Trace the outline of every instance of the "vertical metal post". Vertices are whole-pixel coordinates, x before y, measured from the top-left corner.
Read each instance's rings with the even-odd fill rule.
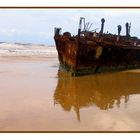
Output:
[[[121,25],[116,26],[118,27],[118,32],[117,41],[119,41],[121,30],[122,29]]]
[[[100,33],[102,36],[104,27],[105,20],[103,17],[101,20],[101,28]]]
[[[54,31],[55,36],[56,35],[60,35],[60,33],[62,29],[60,28],[55,28]]]
[[[81,33],[82,27],[82,20],[84,23],[84,29],[85,27],[85,18],[81,17],[80,18],[78,31],[78,36],[79,38]]]
[[[130,22],[130,26],[128,22],[125,24],[126,28],[126,36],[129,37],[130,37],[130,32],[131,24]]]

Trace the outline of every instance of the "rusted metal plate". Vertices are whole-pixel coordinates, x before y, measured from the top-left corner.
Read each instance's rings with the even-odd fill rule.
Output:
[[[80,37],[79,35],[73,36],[68,32],[66,32],[62,35],[58,34],[55,34],[54,38],[55,40],[56,46],[58,53],[59,60],[61,65],[65,68],[73,73],[73,75],[85,74],[101,72],[113,70],[119,70],[132,68],[136,68],[140,67],[140,50],[139,43],[140,45],[140,40],[135,37],[130,37],[130,35],[128,35],[128,28],[127,31],[127,36],[120,36],[120,28],[119,31],[119,40],[117,35],[107,34],[102,34],[94,32],[86,31],[81,32]],[[102,26],[102,33],[103,31],[103,24]]]

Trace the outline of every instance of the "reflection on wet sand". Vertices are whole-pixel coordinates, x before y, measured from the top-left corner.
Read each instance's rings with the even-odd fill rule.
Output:
[[[77,118],[80,122],[80,108],[84,107],[88,107],[94,105],[98,107],[99,109],[104,110],[110,109],[116,107],[121,107],[125,105],[126,108],[128,103],[130,99],[130,95],[135,94],[139,94],[140,92],[140,85],[139,87],[140,79],[140,74],[136,73],[124,72],[101,74],[79,77],[71,77],[64,72],[60,71],[58,73],[58,82],[54,95],[54,100],[55,104],[60,104],[62,108],[66,111],[70,111],[73,107],[77,115]]]

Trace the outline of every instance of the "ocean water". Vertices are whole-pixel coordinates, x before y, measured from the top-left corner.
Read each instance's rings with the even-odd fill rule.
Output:
[[[25,57],[30,56],[39,56],[43,57],[48,56],[52,56],[57,54],[55,47],[42,45],[27,44],[11,43],[1,43],[0,46],[0,56],[27,56]]]
[[[73,128],[73,130],[77,130],[100,131],[140,131],[140,112],[139,108],[140,102],[140,70],[134,70],[132,71],[127,71],[108,73],[92,75],[85,76],[79,77],[72,77],[65,73],[61,71],[58,72],[58,80],[56,88],[54,94],[54,99],[56,106],[61,108],[65,112],[70,115],[74,122],[76,127],[76,122],[78,123],[77,128]]]
[[[6,59],[0,59],[0,131],[72,131],[139,131],[140,129],[140,69],[134,70],[107,73],[103,73],[78,77],[72,77],[66,72],[59,70],[59,64],[55,47],[40,46],[15,44],[0,44],[0,58],[8,58]],[[19,59],[21,55],[23,59]],[[43,56],[43,60],[39,58]]]

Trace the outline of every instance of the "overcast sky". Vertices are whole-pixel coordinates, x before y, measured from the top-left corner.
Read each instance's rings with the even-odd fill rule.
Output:
[[[92,29],[100,28],[101,24],[101,18],[105,18],[105,30],[103,31],[107,32],[117,34],[117,25],[122,25],[122,34],[125,34],[125,23],[127,22],[131,22],[131,35],[134,36],[138,36],[140,39],[140,9],[14,9],[8,10],[4,9],[0,9],[0,42],[11,42],[28,43],[43,44],[54,45],[53,34],[54,36],[54,27],[62,27],[62,32],[69,31],[74,35],[77,34],[78,26],[80,17],[85,17],[87,22],[93,23]]]

